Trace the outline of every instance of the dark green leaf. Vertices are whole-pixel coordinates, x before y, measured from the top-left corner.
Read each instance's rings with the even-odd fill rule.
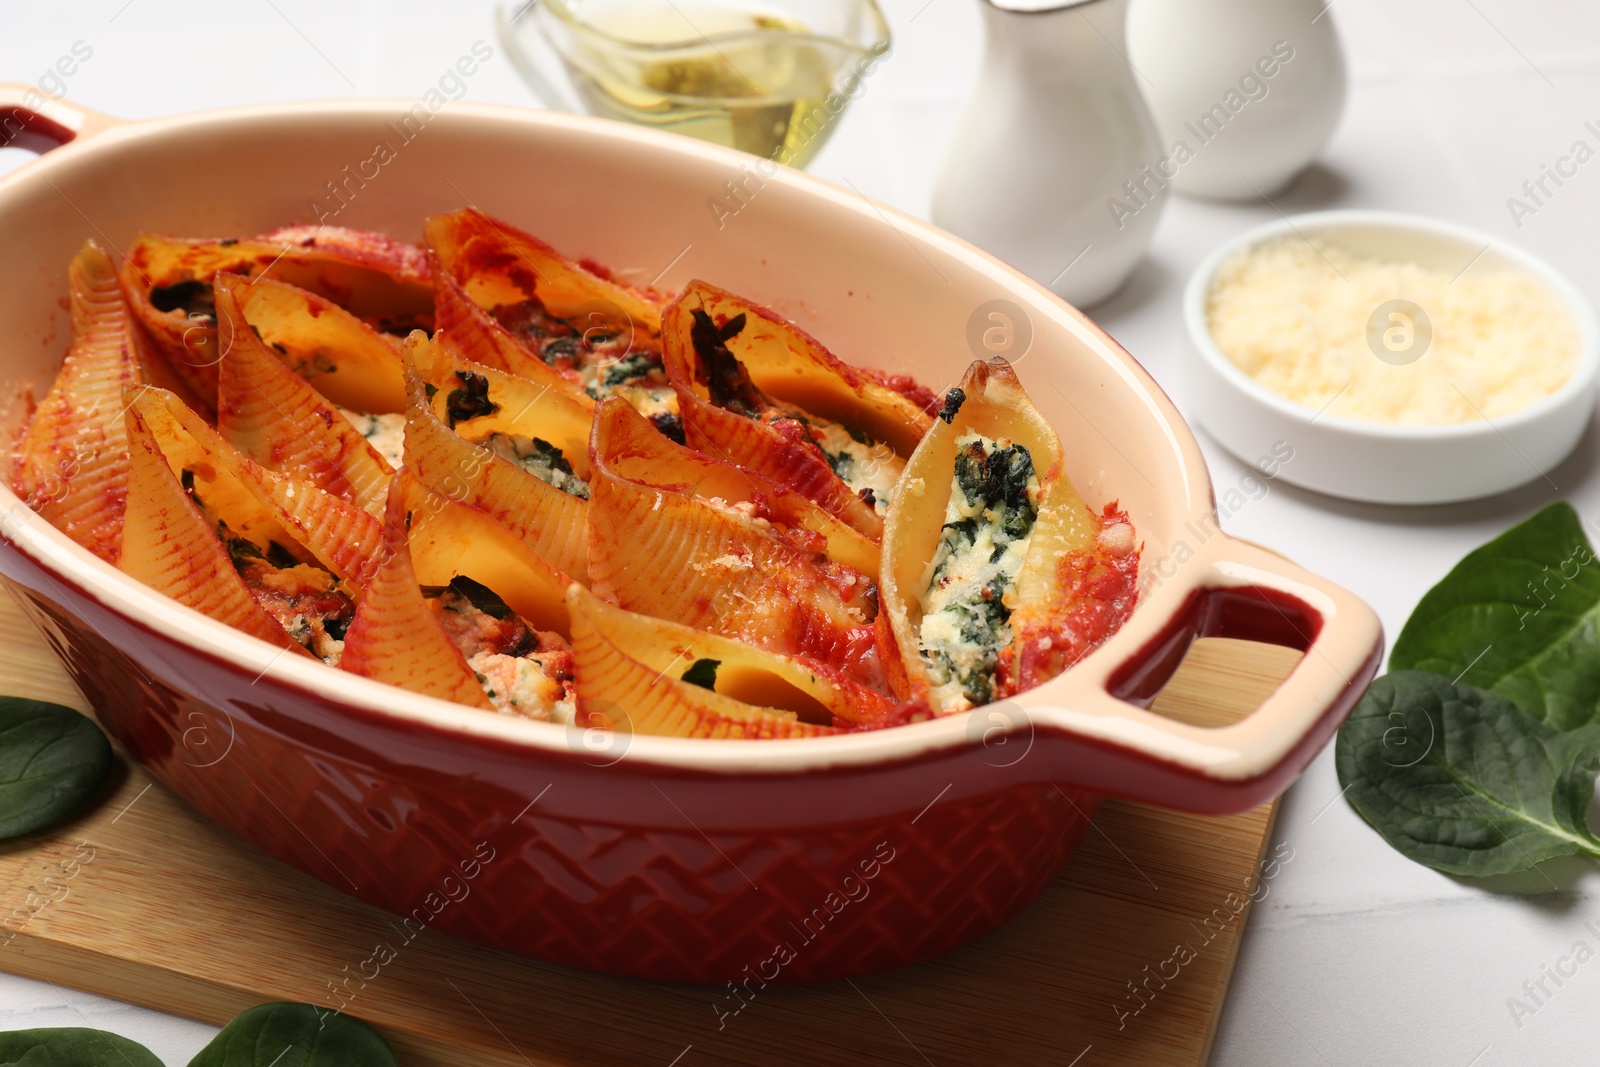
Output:
[[[72,709],[56,704],[14,697],[0,697],[0,838],[9,838],[51,825],[76,811],[103,783],[112,766],[112,752],[106,737],[92,721]]]
[[[1575,511],[1566,502],[1556,502],[1467,556],[1421,600],[1396,641],[1390,659],[1391,670],[1426,670],[1504,695],[1529,714],[1563,730],[1600,720],[1600,567]]]
[[[1583,821],[1600,767],[1600,725],[1561,732],[1522,712],[1507,698],[1427,672],[1399,671],[1375,680],[1339,733],[1336,746],[1337,773],[1353,806],[1392,846],[1415,861],[1454,875],[1484,876],[1526,870],[1542,860],[1572,854],[1600,855],[1600,841]]]
[[[464,575],[457,575],[451,579],[448,588],[464,598],[476,609],[500,621],[513,617],[514,613],[498,594],[484,585]]]
[[[0,1067],[162,1067],[161,1061],[141,1044],[109,1032],[87,1028],[43,1028],[39,1029],[0,1032]]]
[[[715,691],[716,675],[721,661],[713,659],[697,659],[681,676],[682,681]]]
[[[453,429],[458,423],[498,412],[501,408],[489,398],[489,382],[485,376],[469,371],[456,371],[456,376],[463,386],[449,392],[446,399],[448,425]]]
[[[189,1067],[396,1067],[396,1061],[385,1039],[366,1023],[323,1007],[278,1001],[251,1008],[237,1016],[190,1061]]]

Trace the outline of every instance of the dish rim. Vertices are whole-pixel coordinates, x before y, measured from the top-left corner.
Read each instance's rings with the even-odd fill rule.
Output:
[[[1459,223],[1414,213],[1371,209],[1332,209],[1284,216],[1250,228],[1219,244],[1192,272],[1183,294],[1183,319],[1190,341],[1200,358],[1230,387],[1286,418],[1323,429],[1393,443],[1448,441],[1494,436],[1538,422],[1595,389],[1600,380],[1600,320],[1593,302],[1571,279],[1547,260],[1513,243]],[[1358,226],[1424,233],[1459,241],[1514,261],[1565,305],[1579,338],[1578,363],[1569,379],[1552,393],[1519,410],[1476,422],[1433,424],[1393,424],[1319,412],[1269,390],[1236,366],[1220,349],[1209,332],[1205,302],[1221,264],[1238,252],[1286,234],[1306,235],[1301,230],[1331,230]]]

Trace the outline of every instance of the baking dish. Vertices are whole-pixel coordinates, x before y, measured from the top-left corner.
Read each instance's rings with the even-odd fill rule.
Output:
[[[224,826],[301,870],[402,917],[512,951],[616,973],[688,981],[803,981],[870,972],[926,958],[989,931],[1023,908],[1063,866],[1102,793],[1204,812],[1243,811],[1281,792],[1327,740],[1375,670],[1382,640],[1376,617],[1360,600],[1271,553],[1217,532],[1207,469],[1189,429],[1143,368],[1078,312],[1008,267],[938,230],[795,171],[749,181],[739,153],[593,118],[452,103],[417,130],[400,102],[364,101],[256,107],[125,124],[54,102],[42,118],[18,112],[38,137],[67,143],[0,181],[0,217],[11,253],[0,262],[1,384],[48,381],[66,340],[64,264],[86,236],[118,248],[140,231],[243,236],[299,220],[377,229],[414,241],[423,216],[468,204],[666,289],[700,277],[776,307],[849,359],[946,387],[971,363],[968,320],[1000,299],[1031,322],[1033,341],[1017,372],[1067,447],[1069,474],[1093,507],[1118,499],[1144,541],[1141,604],[1119,634],[1057,680],[999,706],[889,730],[784,742],[684,740],[579,730],[466,710],[295,658],[162,598],[81,550],[0,489],[0,569],[114,736],[161,780]],[[1143,708],[1198,633],[1252,637],[1309,650],[1288,680],[1245,721],[1213,730],[1170,721]],[[746,180],[744,206],[734,217],[707,209],[729,180]],[[21,87],[0,87],[0,117],[20,100]]]

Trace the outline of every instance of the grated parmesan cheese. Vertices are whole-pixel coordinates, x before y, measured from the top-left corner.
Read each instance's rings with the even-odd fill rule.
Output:
[[[1558,298],[1534,277],[1517,271],[1468,272],[1458,277],[1412,264],[1364,258],[1324,241],[1291,236],[1264,242],[1229,259],[1220,267],[1207,298],[1208,327],[1217,346],[1229,360],[1264,387],[1308,408],[1354,419],[1399,424],[1448,424],[1490,419],[1523,409],[1559,389],[1575,371],[1579,352],[1577,329]],[[1397,299],[1412,302],[1425,313],[1432,327],[1431,342],[1414,361],[1398,365],[1379,358],[1369,341],[1369,321],[1380,306]],[[1379,331],[1391,323],[1380,314]]]

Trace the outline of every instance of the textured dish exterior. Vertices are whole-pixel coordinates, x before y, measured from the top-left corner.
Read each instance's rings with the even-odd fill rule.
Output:
[[[1025,781],[987,763],[982,747],[954,751],[945,761],[860,770],[832,778],[768,778],[731,783],[717,775],[664,777],[636,761],[571,758],[531,765],[524,752],[502,745],[440,747],[401,724],[240,677],[225,664],[171,644],[77,597],[69,609],[9,582],[111,734],[162,781],[227,828],[302,871],[395,913],[509,951],[623,975],[676,980],[798,982],[871,973],[933,957],[998,927],[1033,900],[1079,845],[1097,798],[1084,791]],[[814,822],[796,800],[820,788],[877,799],[858,822]],[[190,684],[170,687],[138,668],[156,659]]]
[[[1160,734],[1109,697],[1060,710],[1042,688],[1020,702],[1042,710],[1039,730],[1014,707],[1000,720],[961,716],[873,734],[790,742],[687,742],[635,737],[620,756],[586,749],[583,733],[456,708],[284,656],[148,593],[63,541],[1,490],[0,567],[113,734],[161,779],[219,823],[319,879],[403,916],[425,908],[432,924],[502,948],[616,973],[687,981],[812,980],[884,969],[935,955],[992,929],[1024,907],[1059,870],[1085,831],[1094,793],[1115,792],[1202,811],[1244,811],[1282,790],[1326,741],[1377,664],[1377,624],[1336,587],[1305,585],[1266,614],[1339,639],[1296,674],[1337,662],[1342,675],[1298,693],[1310,722],[1263,756],[1261,723],[1208,732],[1173,724]],[[694,276],[731,286],[798,319],[847,359],[949,385],[973,359],[968,318],[998,297],[1030,318],[1034,341],[1018,372],[1069,452],[1068,473],[1094,507],[1118,498],[1142,536],[1147,561],[1164,561],[1186,542],[1201,560],[1155,582],[1124,631],[1067,676],[1100,688],[1124,666],[1168,648],[1176,625],[1192,634],[1196,587],[1276,582],[1276,559],[1203,529],[1213,500],[1202,457],[1182,420],[1146,374],[1088,321],[1012,271],[924,226],[890,220],[860,199],[799,175],[773,178],[730,220],[706,209],[741,172],[739,155],[593,120],[457,104],[408,144],[329,221],[416,238],[422,217],[470,201],[567,249],[676,289]],[[364,103],[251,109],[122,127],[56,153],[0,184],[0,219],[29,255],[0,261],[0,325],[12,340],[0,383],[48,380],[66,339],[61,270],[88,226],[119,246],[137,230],[244,235],[312,216],[325,184],[370,154],[403,107]],[[1213,775],[1192,762],[1236,740],[1249,757]],[[1076,733],[1047,722],[1071,711]]]

